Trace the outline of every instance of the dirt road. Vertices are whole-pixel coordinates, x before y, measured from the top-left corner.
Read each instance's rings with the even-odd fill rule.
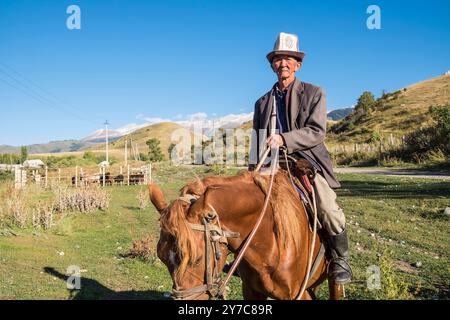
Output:
[[[337,173],[343,173],[366,174],[374,174],[392,176],[398,176],[418,178],[439,179],[446,180],[450,180],[450,174],[446,172],[439,172],[422,170],[402,169],[395,168],[373,167],[367,168],[347,167],[345,168],[336,168],[333,170]]]

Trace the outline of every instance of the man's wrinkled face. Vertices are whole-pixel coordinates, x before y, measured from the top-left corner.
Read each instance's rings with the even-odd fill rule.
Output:
[[[295,58],[288,56],[278,55],[280,56],[275,56],[272,61],[272,68],[275,73],[276,73],[278,78],[282,80],[294,77],[295,73],[295,72],[299,70],[301,66],[301,62],[296,60]]]

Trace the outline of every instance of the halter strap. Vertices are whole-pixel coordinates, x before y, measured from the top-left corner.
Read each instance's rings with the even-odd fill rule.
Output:
[[[172,290],[172,295],[177,299],[187,299],[200,296],[202,294],[207,293],[212,297],[217,297],[221,286],[221,282],[220,273],[218,269],[218,265],[221,258],[220,244],[228,245],[227,238],[237,238],[241,235],[237,232],[226,231],[221,228],[218,215],[212,207],[212,211],[202,218],[202,224],[187,223],[192,230],[204,233],[205,248],[206,278],[206,284],[201,285],[187,290]],[[178,199],[191,204],[192,199],[197,199],[199,198],[192,195],[187,195]],[[213,266],[211,266],[211,254],[213,254]],[[213,219],[217,221],[217,225],[212,223]]]

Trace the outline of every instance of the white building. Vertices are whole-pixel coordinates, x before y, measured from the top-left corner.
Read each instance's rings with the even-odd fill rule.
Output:
[[[27,160],[23,163],[23,167],[28,168],[38,169],[41,168],[45,167],[45,163],[43,161],[38,159],[33,159],[35,160]]]

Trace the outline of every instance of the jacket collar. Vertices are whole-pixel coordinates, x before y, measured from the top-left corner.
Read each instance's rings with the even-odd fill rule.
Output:
[[[295,122],[297,118],[301,105],[302,95],[304,91],[304,83],[296,78],[292,84],[289,107],[288,130],[293,130],[295,127]],[[262,128],[266,128],[270,130],[270,117],[272,109],[274,102],[274,89],[277,84],[276,82],[272,89],[268,94],[269,96],[267,100],[266,104],[263,108],[262,117]]]

